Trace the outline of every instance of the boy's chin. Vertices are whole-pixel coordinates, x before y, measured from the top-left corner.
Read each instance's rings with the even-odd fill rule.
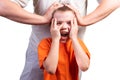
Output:
[[[69,37],[67,36],[61,36],[61,37],[60,41],[64,43],[65,42],[67,41]]]
[[[68,36],[61,36],[61,40],[67,40],[68,38]]]

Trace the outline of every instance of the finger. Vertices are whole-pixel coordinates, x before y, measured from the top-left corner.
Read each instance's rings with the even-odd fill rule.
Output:
[[[71,29],[74,25],[73,24],[73,20],[71,20]]]
[[[56,27],[57,23],[57,19],[55,17],[54,19],[54,29]]]
[[[78,9],[69,4],[65,4],[65,6],[69,7],[70,9],[76,13],[80,13]]]
[[[54,19],[53,17],[51,24],[51,30],[53,27]]]
[[[75,22],[73,22],[75,27],[76,25],[77,27],[77,21],[75,17],[73,21]]]
[[[59,26],[58,27],[59,30],[62,28],[63,24],[62,24]]]
[[[56,9],[65,5],[62,4],[57,2],[54,2],[53,5],[54,8]]]
[[[72,5],[68,4],[63,4],[68,7],[74,11],[75,9]]]

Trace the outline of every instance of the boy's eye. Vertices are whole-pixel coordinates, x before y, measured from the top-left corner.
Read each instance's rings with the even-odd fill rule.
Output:
[[[61,25],[62,23],[61,22],[57,22],[57,25]]]
[[[70,25],[71,25],[71,21],[68,21],[67,24]]]

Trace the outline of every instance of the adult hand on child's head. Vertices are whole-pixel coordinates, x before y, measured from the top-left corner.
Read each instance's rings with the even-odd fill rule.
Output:
[[[77,9],[71,5],[69,4],[65,4],[65,6],[69,7],[75,14],[77,21],[79,26],[83,26],[84,25],[83,22],[83,18],[80,13],[78,9]]]
[[[44,17],[47,21],[49,24],[51,21],[53,12],[57,9],[63,6],[63,4],[56,2],[54,2],[47,10],[44,16]]]
[[[78,26],[76,18],[75,17],[72,21],[71,19],[71,26],[69,36],[71,39],[76,39],[78,34]]]

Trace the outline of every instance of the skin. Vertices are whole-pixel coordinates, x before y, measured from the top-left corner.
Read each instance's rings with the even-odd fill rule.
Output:
[[[115,10],[120,7],[120,0],[101,0],[100,4],[99,4],[95,10],[87,15],[82,17],[77,9],[76,10],[73,6],[65,4],[67,5],[65,6],[67,6],[72,9],[75,13],[78,21],[78,25],[83,26],[87,26],[95,23],[103,19],[108,16]]]
[[[54,10],[64,5],[57,3],[56,2],[51,5],[49,9],[48,7],[48,9],[45,14],[46,15],[41,16],[36,14],[31,13],[27,11],[22,8],[20,8],[22,7],[14,2],[9,1],[11,0],[0,0],[0,16],[2,16],[9,19],[22,23],[29,24],[37,24],[35,25],[39,24],[37,25],[42,24],[49,23],[51,21],[51,17]]]
[[[44,62],[43,61],[43,66],[49,73],[54,74],[55,74],[57,67],[58,62],[59,48],[59,44],[62,43],[66,43],[67,40],[70,39],[72,40],[72,44],[74,49],[75,55],[76,60],[79,67],[82,71],[86,71],[88,69],[90,62],[89,58],[88,57],[82,48],[79,44],[77,35],[78,31],[78,27],[76,19],[74,13],[71,11],[64,11],[66,12],[61,11],[57,11],[56,13],[55,11],[54,18],[52,21],[51,28],[50,32],[51,30],[52,41],[50,50],[48,54],[48,56]],[[70,33],[66,36],[62,36],[61,34],[67,34],[65,33]],[[52,65],[51,63],[52,61]],[[55,56],[57,57],[54,57]]]
[[[49,23],[51,18],[51,14],[53,10],[54,12],[54,9],[58,8],[60,5],[55,6],[55,4],[52,4],[54,5],[50,7],[52,8],[49,8],[44,16],[40,16],[32,13],[30,13],[26,11],[18,5],[16,3],[12,2],[9,0],[0,0],[0,16],[2,16],[15,21],[27,24],[38,24],[38,25],[40,24]],[[83,26],[87,26],[95,23],[103,19],[113,12],[115,10],[120,7],[120,0],[101,0],[100,4],[98,5],[94,11],[87,15],[83,17],[80,16],[79,11],[78,11],[71,6],[72,5],[67,5],[75,11],[77,17],[78,23],[78,25]],[[13,12],[16,11],[16,13]],[[47,13],[51,12],[50,13],[50,14]]]

